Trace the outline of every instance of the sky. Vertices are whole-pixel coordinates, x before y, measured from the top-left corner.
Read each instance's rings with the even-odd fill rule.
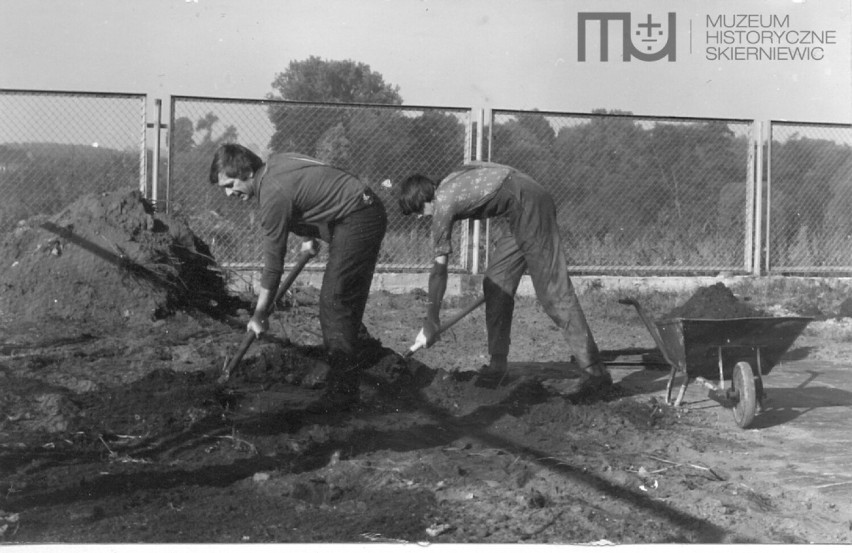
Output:
[[[144,93],[168,105],[170,95],[258,99],[273,91],[271,81],[293,61],[314,57],[365,63],[398,88],[406,106],[439,106],[583,113],[596,109],[629,111],[637,115],[852,123],[852,0],[0,0],[0,89]],[[631,54],[623,60],[626,44],[619,21],[607,23],[608,60],[602,61],[602,22],[585,25],[586,60],[579,60],[580,41],[579,14],[590,12],[628,14],[632,47],[645,47],[639,37],[655,31],[658,43],[646,46],[662,57],[647,62]],[[749,58],[748,47],[764,49],[764,56],[788,56],[794,48],[807,58],[788,61]],[[663,26],[640,28],[640,23],[653,22]],[[727,32],[733,43],[723,43],[721,32]],[[674,28],[669,28],[668,13],[674,14]]]

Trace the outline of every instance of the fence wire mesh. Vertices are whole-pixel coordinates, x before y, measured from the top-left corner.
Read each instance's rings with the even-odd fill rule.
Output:
[[[769,137],[754,137],[749,121],[641,117],[616,113],[575,114],[495,110],[485,129],[486,158],[518,168],[542,183],[553,195],[572,271],[594,274],[706,274],[714,271],[751,272],[753,251],[762,252],[758,264],[766,273],[852,273],[852,125],[772,122]],[[222,142],[240,142],[265,157],[271,152],[289,150],[313,155],[354,173],[383,198],[391,221],[381,254],[379,271],[422,270],[432,263],[428,220],[402,217],[397,207],[394,186],[409,173],[420,172],[439,179],[472,155],[476,125],[468,108],[317,104],[259,100],[172,97],[168,139],[168,163],[162,160],[157,209],[186,216],[191,228],[209,245],[220,264],[256,268],[261,262],[259,224],[251,207],[229,200],[207,181],[213,151]],[[0,89],[0,188],[6,197],[0,208],[0,233],[14,232],[33,216],[53,217],[86,194],[131,188],[145,191],[151,154],[146,145],[146,102],[145,95],[7,90]],[[486,266],[489,243],[505,230],[498,221],[487,226],[482,244],[475,244]],[[472,237],[467,227],[458,228],[455,251],[466,252]],[[755,142],[765,146],[762,174],[754,168]],[[454,270],[469,270],[469,260],[463,254],[452,260]],[[754,229],[756,200],[763,201],[761,226]],[[752,186],[756,171],[767,179],[761,191]]]
[[[4,199],[0,204],[0,321],[25,319],[34,313],[50,313],[53,320],[60,321],[75,316],[96,304],[91,298],[112,299],[112,294],[104,289],[102,274],[124,275],[127,257],[119,245],[121,233],[104,221],[111,206],[104,210],[105,197],[134,195],[140,206],[147,175],[146,120],[146,96],[121,94],[0,90],[0,190]],[[113,305],[117,318],[122,320],[128,305]]]
[[[9,230],[20,221],[38,214],[51,216],[84,194],[105,192],[130,187],[142,190],[146,181],[146,125],[145,118],[146,96],[140,95],[0,90],[0,186],[4,199],[0,207],[0,232]]]
[[[825,125],[772,122],[767,171],[768,175],[767,258],[763,260],[769,272],[798,273],[849,272],[852,267],[852,150],[852,125]]]
[[[166,196],[169,210],[188,218],[194,231],[209,244],[218,262],[227,267],[258,267],[261,262],[261,235],[253,203],[235,202],[209,183],[209,171],[214,151],[221,143],[236,142],[248,147],[265,159],[272,152],[296,152],[319,158],[355,175],[381,197],[388,212],[389,224],[380,255],[378,270],[417,270],[429,266],[432,258],[427,220],[403,217],[397,207],[394,186],[409,174],[422,173],[440,178],[469,157],[471,137],[470,109],[302,103],[279,101],[251,101],[174,96],[171,105],[169,177]],[[298,241],[291,240],[288,261],[298,247]],[[326,252],[322,252],[313,265],[324,264]]]
[[[578,115],[494,110],[490,132],[490,160],[514,167],[530,175],[550,191],[556,204],[560,228],[571,267],[573,272],[640,273],[672,274],[698,272],[746,270],[747,197],[750,171],[751,122],[738,120],[656,119],[619,114]],[[493,222],[488,231],[491,241],[507,230],[502,222]]]

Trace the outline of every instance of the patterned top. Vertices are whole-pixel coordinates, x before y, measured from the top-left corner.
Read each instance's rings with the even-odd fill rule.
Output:
[[[481,219],[500,214],[488,209],[489,204],[509,175],[515,171],[512,167],[488,162],[470,162],[443,179],[436,190],[433,206],[432,239],[435,256],[449,255],[452,251],[452,228],[455,221],[465,219]]]

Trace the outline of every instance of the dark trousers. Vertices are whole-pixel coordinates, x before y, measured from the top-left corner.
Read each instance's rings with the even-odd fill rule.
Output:
[[[371,284],[381,245],[387,226],[387,214],[379,197],[371,196],[371,203],[334,224],[329,245],[329,255],[320,292],[319,317],[325,346],[333,373],[338,378],[354,365],[358,346],[358,335],[369,294]]]
[[[490,355],[506,355],[509,351],[511,328],[517,288],[524,272],[528,270],[538,299],[546,313],[561,330],[579,366],[584,368],[600,362],[599,352],[567,271],[567,261],[562,246],[556,219],[555,205],[551,196],[542,186],[526,175],[515,173],[508,178],[497,194],[505,195],[498,199],[509,206],[506,216],[511,231],[497,240],[483,283],[489,350]]]

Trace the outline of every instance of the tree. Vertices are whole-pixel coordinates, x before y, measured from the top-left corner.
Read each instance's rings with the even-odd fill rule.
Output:
[[[325,146],[320,143],[330,130],[340,127],[345,130],[350,117],[346,110],[340,107],[325,105],[290,105],[272,104],[269,108],[269,118],[275,130],[270,140],[269,149],[274,152],[293,151],[322,158],[319,150]],[[338,133],[338,137],[346,135]]]
[[[195,145],[193,138],[194,130],[192,121],[187,117],[180,117],[175,120],[172,135],[172,142],[170,146],[173,152],[189,152]]]
[[[530,175],[546,187],[551,187],[556,179],[549,173],[554,164],[552,155],[555,133],[549,121],[543,115],[536,113],[515,115],[512,120],[494,126],[494,136],[493,159],[498,162],[514,167]]]
[[[520,127],[526,130],[542,144],[548,146],[552,145],[556,135],[554,130],[549,121],[544,115],[537,113],[529,113],[517,117],[518,123]]]
[[[657,174],[657,184],[656,189],[659,208],[656,220],[658,224],[675,225],[681,228],[703,225],[705,233],[714,229],[706,225],[717,223],[715,212],[720,192],[725,184],[741,179],[745,181],[745,160],[739,163],[733,132],[722,122],[701,122],[685,124],[658,124],[649,132],[648,147],[648,159]]]
[[[421,173],[437,179],[443,178],[464,161],[466,130],[464,123],[454,115],[439,112],[425,111],[420,116],[410,119],[408,132],[410,139],[407,150],[398,168],[399,174],[395,175],[398,180],[411,173]]]
[[[181,117],[175,120],[172,149],[173,155],[171,173],[172,189],[171,202],[179,206],[184,213],[203,212],[216,209],[224,212],[235,209],[232,202],[223,202],[223,195],[208,183],[206,178],[213,154],[220,144],[238,142],[238,133],[235,126],[229,124],[223,128],[219,116],[212,112],[208,112],[197,120],[195,124],[187,117]],[[197,131],[199,139],[194,138]],[[166,174],[165,167],[161,174]]]
[[[317,143],[317,156],[332,165],[339,167],[344,167],[349,166],[351,157],[350,150],[350,142],[345,135],[345,130],[341,123],[327,130]]]
[[[221,144],[227,143],[236,142],[238,137],[236,127],[232,125],[228,125],[218,137],[213,138],[214,126],[219,122],[219,117],[212,112],[208,112],[206,115],[199,119],[195,127],[196,131],[203,132],[202,138],[198,145],[198,149],[211,153]]]
[[[349,60],[338,61],[334,60],[323,60],[316,56],[312,56],[302,61],[291,61],[287,70],[276,75],[271,87],[278,91],[278,95],[272,94],[267,97],[271,99],[298,101],[344,103],[364,103],[402,105],[402,99],[398,92],[399,87],[386,84],[381,74],[371,70],[369,65]]]
[[[398,92],[398,87],[385,83],[381,74],[370,69],[369,65],[348,60],[341,61],[323,60],[314,55],[303,61],[291,61],[287,70],[277,74],[271,86],[277,91],[266,96],[270,100],[335,104],[365,103],[369,104],[402,105],[402,99]],[[269,145],[271,151],[295,151],[320,157],[324,153],[328,153],[328,133],[334,128],[333,134],[339,140],[351,132],[350,126],[353,110],[341,105],[319,105],[313,106],[272,104],[269,109],[269,117],[275,129]]]
[[[848,192],[848,181],[844,177],[849,175],[847,165],[852,159],[852,148],[828,140],[808,138],[795,135],[785,142],[773,142],[771,166],[772,200],[772,222],[774,246],[782,249],[792,245],[805,235],[811,240],[826,233],[835,232],[838,222],[848,219],[848,215],[841,215],[837,210],[843,203],[843,198]]]
[[[599,239],[632,240],[643,223],[653,216],[642,213],[656,209],[642,204],[654,201],[648,198],[647,164],[643,163],[646,155],[646,135],[629,114],[618,112],[606,113],[597,109],[587,122],[562,126],[554,143],[555,174],[559,176],[562,188],[555,196],[565,198],[559,216],[578,236],[582,233]]]

